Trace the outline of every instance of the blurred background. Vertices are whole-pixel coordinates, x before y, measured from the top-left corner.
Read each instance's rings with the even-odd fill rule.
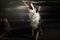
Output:
[[[43,35],[41,36],[39,35],[39,39],[38,40],[57,40],[60,39],[60,1],[59,0],[0,0],[0,19],[4,17],[8,18],[8,21],[9,21],[11,28],[13,28],[11,29],[11,33],[7,34],[4,33],[4,34],[0,35],[0,38],[1,40],[32,40],[32,35],[31,34],[32,32],[31,32],[31,28],[29,23],[29,18],[28,17],[29,10],[28,7],[26,7],[25,3],[27,4],[27,6],[29,5],[29,2],[31,3],[31,2],[39,2],[41,5],[40,5],[41,6],[41,11],[39,12],[41,16],[43,22],[42,24],[43,26],[42,26],[42,30],[44,31],[42,33]],[[23,1],[28,1],[24,3]],[[37,5],[36,6],[37,6]],[[5,35],[4,34],[5,34]]]

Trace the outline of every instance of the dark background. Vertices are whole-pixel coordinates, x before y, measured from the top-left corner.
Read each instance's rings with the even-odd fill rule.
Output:
[[[8,36],[6,37],[6,39],[8,39],[8,40],[14,40],[15,39],[15,40],[32,40],[31,29],[29,22],[27,21],[28,20],[28,13],[30,12],[28,10],[27,8],[24,8],[24,9],[19,9],[19,10],[18,9],[17,10],[13,10],[12,11],[10,10],[10,11],[7,10],[8,11],[4,10],[5,8],[9,8],[10,7],[12,8],[13,7],[14,8],[15,6],[25,6],[21,0],[0,0],[0,18],[7,17],[9,21],[10,24],[11,24],[11,28],[12,28],[12,30],[11,33],[9,33],[9,35],[7,34]],[[52,40],[53,39],[53,40],[57,40],[60,39],[60,2],[58,0],[43,0],[46,1],[46,3],[40,3],[42,7],[40,13],[41,14],[41,17],[43,22],[42,22],[42,26],[41,26],[43,31],[43,35],[41,36],[39,35],[39,40],[45,40],[46,39],[46,40]],[[50,1],[56,1],[56,2],[50,2]],[[12,4],[9,4],[9,2],[12,2]],[[21,20],[24,20],[24,21],[21,21]],[[58,2],[57,1],[58,1]],[[5,38],[4,39],[5,39]]]

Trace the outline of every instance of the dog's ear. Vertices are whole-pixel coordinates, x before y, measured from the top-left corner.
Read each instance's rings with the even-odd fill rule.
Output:
[[[36,8],[36,13],[40,11],[41,10],[41,6],[40,6]]]
[[[39,12],[41,10],[41,6],[39,6],[38,9]]]

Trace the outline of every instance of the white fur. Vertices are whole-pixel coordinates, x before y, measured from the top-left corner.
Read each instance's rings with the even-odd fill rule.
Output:
[[[39,23],[40,17],[39,12],[35,13],[37,12],[33,13],[29,13],[30,22],[33,29],[37,29],[38,26],[37,26]]]

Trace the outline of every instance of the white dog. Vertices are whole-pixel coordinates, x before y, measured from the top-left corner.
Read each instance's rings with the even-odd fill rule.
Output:
[[[41,19],[40,15],[38,11],[38,9],[35,10],[29,13],[30,22],[32,29],[32,35],[34,35],[34,29],[35,31],[38,27],[39,21]],[[35,40],[39,39],[38,38],[39,32],[37,32],[36,37],[36,39]]]

